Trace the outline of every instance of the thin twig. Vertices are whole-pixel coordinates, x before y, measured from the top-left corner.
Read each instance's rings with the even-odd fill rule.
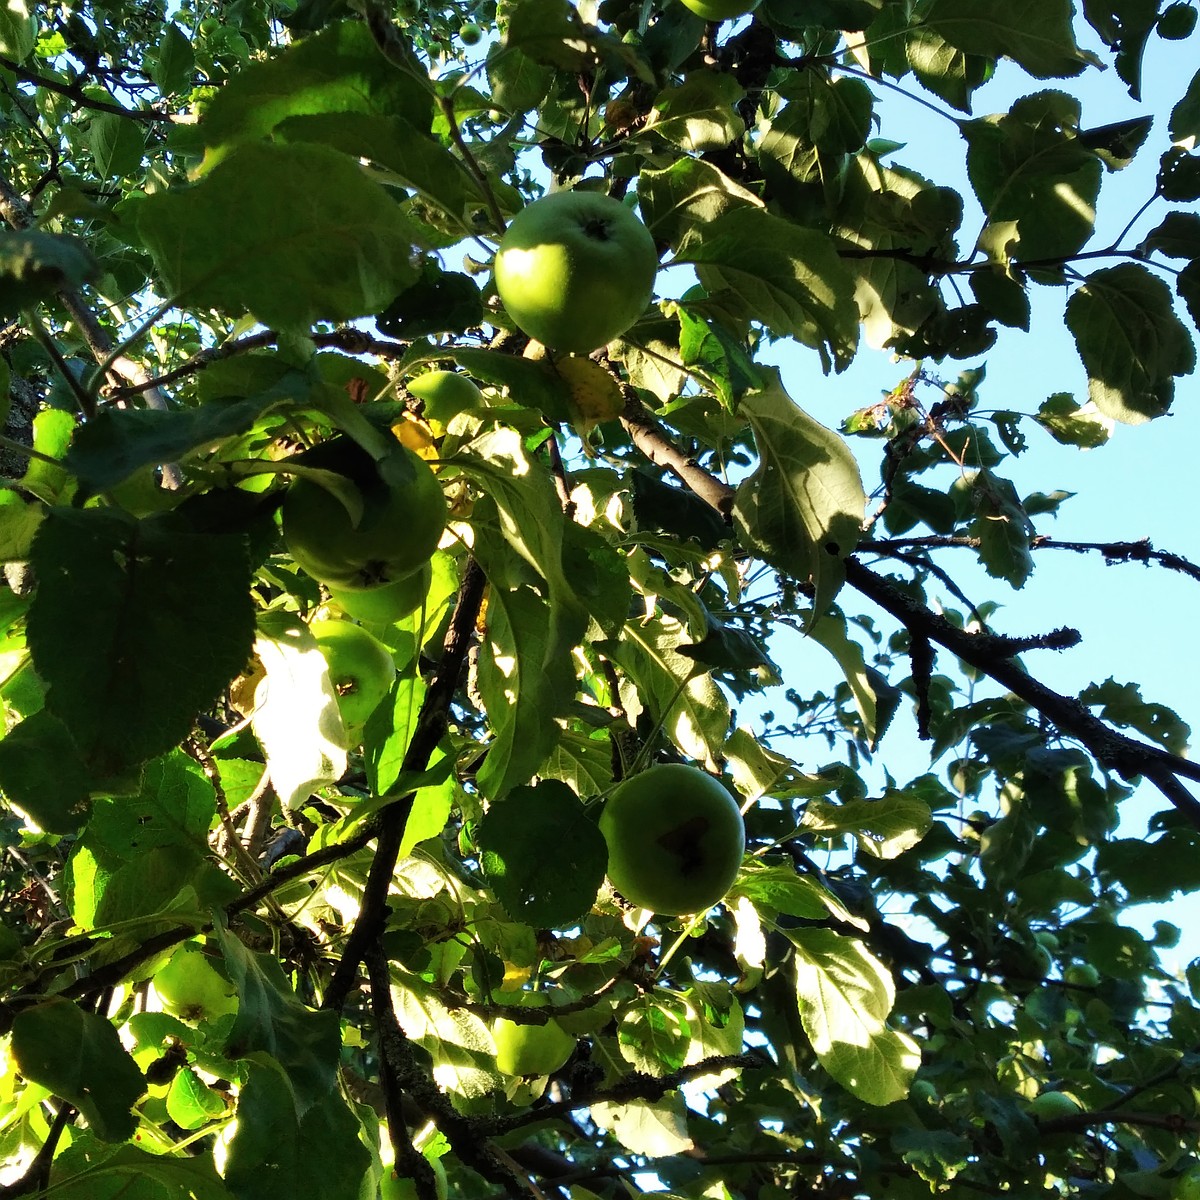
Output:
[[[172,115],[149,109],[135,110],[92,97],[78,84],[68,84],[23,68],[19,63],[0,54],[0,66],[14,74],[21,81],[51,91],[70,99],[80,106],[95,111],[109,113],[137,121],[153,123],[169,122],[173,121]]]

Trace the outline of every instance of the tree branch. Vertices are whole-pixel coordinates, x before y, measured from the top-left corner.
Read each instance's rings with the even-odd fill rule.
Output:
[[[359,967],[367,952],[383,932],[388,911],[387,902],[404,831],[416,794],[411,792],[380,810],[377,825],[377,845],[361,902],[360,911],[324,997],[322,1007],[340,1012],[357,979]],[[450,707],[473,635],[483,596],[485,576],[473,557],[468,562],[446,639],[442,660],[426,693],[411,741],[402,761],[402,773],[424,771],[432,753],[446,730]]]
[[[115,400],[126,399],[152,388],[161,388],[200,372],[213,363],[246,353],[276,345],[280,337],[278,331],[269,330],[202,350],[176,368],[141,383],[130,383],[113,389],[106,395]],[[358,329],[348,327],[311,334],[311,340],[318,348],[331,347],[352,354],[372,354],[385,360],[401,358],[408,347],[403,343],[380,339]]]
[[[845,562],[847,582],[898,619],[912,634],[944,647],[1012,691],[1085,746],[1098,761],[1128,779],[1143,775],[1182,813],[1200,829],[1200,801],[1179,783],[1178,776],[1200,782],[1200,766],[1151,744],[1134,739],[1113,730],[1076,699],[1061,695],[1028,674],[1014,659],[1024,649],[1036,647],[1061,648],[1077,643],[1078,632],[1066,628],[1034,639],[1012,639],[992,634],[974,634],[958,628],[904,593],[890,581],[876,574],[851,556]],[[728,518],[734,491],[685,456],[652,420],[630,388],[622,421],[636,446],[654,462],[673,471],[690,489]],[[863,543],[861,549],[875,549],[880,543]]]
[[[1172,804],[1200,829],[1200,801],[1178,784],[1177,775],[1200,781],[1200,766],[1152,745],[1133,739],[1110,728],[1077,699],[1064,696],[1032,677],[1016,662],[1010,640],[964,631],[905,594],[888,579],[875,573],[851,556],[846,561],[846,582],[897,618],[913,634],[939,644],[1004,686],[1049,718],[1059,729],[1081,742],[1098,761],[1128,778],[1143,776],[1158,787]]]
[[[517,1113],[500,1117],[481,1119],[479,1124],[490,1136],[504,1133],[529,1124],[563,1116],[598,1103],[628,1103],[635,1100],[657,1101],[689,1081],[730,1069],[738,1070],[772,1068],[776,1063],[763,1051],[755,1049],[741,1054],[712,1056],[661,1076],[655,1076],[635,1071],[622,1078],[612,1088],[586,1087],[574,1089],[569,1097]]]
[[[0,66],[14,74],[19,81],[54,92],[68,98],[81,107],[96,111],[110,113],[137,121],[153,123],[172,122],[171,115],[149,109],[133,110],[92,97],[78,83],[68,84],[23,68],[20,64],[4,55],[0,55]]]
[[[668,469],[683,483],[718,512],[726,521],[730,522],[735,490],[715,477],[682,452],[664,433],[631,386],[626,384],[621,387],[626,402],[620,420],[636,447],[655,465]]]
[[[386,1066],[383,1079],[402,1091],[435,1123],[450,1143],[458,1158],[485,1178],[501,1187],[515,1200],[526,1200],[540,1195],[528,1181],[522,1178],[488,1142],[483,1121],[460,1115],[420,1067],[412,1045],[397,1019],[391,995],[391,983],[386,960],[377,944],[366,948],[365,956],[371,981],[372,1005],[378,1024],[379,1051]]]
[[[1157,564],[1200,581],[1200,567],[1182,556],[1170,552],[1155,550],[1149,540],[1105,542],[1083,542],[1062,540],[1038,535],[1030,543],[1030,549],[1058,549],[1080,553],[1099,552],[1111,563],[1132,561]],[[981,540],[975,537],[931,535],[920,537],[860,541],[857,549],[891,557],[902,557],[900,552],[907,549],[978,548]]]

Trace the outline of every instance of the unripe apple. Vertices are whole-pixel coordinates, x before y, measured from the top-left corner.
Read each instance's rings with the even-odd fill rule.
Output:
[[[360,742],[367,719],[390,690],[396,674],[395,664],[389,649],[365,629],[346,620],[315,620],[309,627],[327,663],[330,680],[337,695],[339,710],[352,744]]]
[[[1094,988],[1100,984],[1101,979],[1099,971],[1091,963],[1076,963],[1067,967],[1063,974],[1064,980],[1071,987]]]
[[[521,1076],[543,1076],[551,1074],[564,1065],[575,1049],[576,1041],[551,1018],[544,1025],[519,1024],[501,1017],[494,1022],[492,1030],[497,1049],[497,1067],[504,1075]]]
[[[1037,1120],[1048,1120],[1075,1115],[1082,1111],[1077,1101],[1068,1094],[1058,1091],[1047,1091],[1040,1094],[1028,1103],[1026,1110],[1027,1114]]]
[[[680,0],[684,5],[695,14],[710,22],[717,22],[745,15],[757,8],[761,0],[689,0]]]
[[[386,1168],[380,1184],[381,1200],[417,1200],[416,1182],[409,1177],[398,1175],[393,1168]],[[439,1159],[428,1160],[433,1171],[437,1200],[448,1200],[448,1183],[445,1170]]]
[[[495,263],[495,285],[506,310],[523,332],[555,351],[587,354],[621,335],[641,316],[650,301],[658,264],[655,243],[648,230],[626,205],[601,193],[577,190],[552,193],[532,203],[515,216],[501,240]]]
[[[484,404],[482,394],[477,386],[464,375],[454,371],[436,370],[418,376],[407,383],[407,390],[414,396],[423,401],[423,414],[426,420],[444,427],[459,412],[482,408]]]
[[[426,564],[441,540],[448,509],[439,483],[427,463],[407,448],[398,447],[395,453],[406,456],[412,473],[404,483],[388,483],[369,454],[350,439],[337,437],[301,454],[296,461],[305,466],[323,469],[343,476],[355,485],[362,499],[362,514],[357,523],[338,497],[312,479],[297,477],[287,491],[281,510],[283,534],[290,553],[301,568],[318,581],[342,589],[370,587],[397,580]]]
[[[603,810],[599,824],[609,849],[608,878],[619,893],[635,905],[668,915],[703,912],[720,901],[734,881],[745,850],[744,824],[736,801],[721,783],[697,768],[682,764],[662,764],[629,778],[616,788]]]
[[[238,999],[234,986],[216,967],[200,946],[186,942],[176,950],[168,961],[153,977],[154,987],[161,999],[165,1010],[187,1022],[209,1021],[238,1011]]]
[[[432,570],[429,562],[415,571],[397,580],[370,588],[352,589],[329,588],[331,598],[338,607],[350,617],[369,625],[391,625],[419,609],[431,586]]]

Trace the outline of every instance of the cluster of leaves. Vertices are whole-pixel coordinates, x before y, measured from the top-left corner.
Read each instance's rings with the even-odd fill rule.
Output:
[[[413,1195],[625,1197],[650,1173],[677,1197],[922,1196],[932,1191],[1165,1197],[1191,1185],[1200,1103],[1188,1078],[1200,1038],[1200,973],[1174,978],[1159,964],[1179,930],[1142,937],[1120,919],[1127,905],[1199,886],[1200,813],[1182,720],[1113,679],[1064,698],[1027,671],[1021,655],[1072,643],[1070,630],[1017,639],[988,629],[992,606],[947,612],[933,594],[960,594],[937,551],[969,546],[992,578],[1024,586],[1062,493],[1018,494],[1005,465],[1037,444],[1088,448],[1167,411],[1195,360],[1200,241],[1200,73],[1189,83],[1152,150],[1150,117],[1095,129],[1058,85],[1101,64],[1079,46],[1068,0],[767,0],[744,22],[709,27],[674,0],[361,5],[325,0],[166,5],[72,1],[0,10],[0,302],[3,390],[37,410],[25,460],[0,495],[3,846],[0,971],[7,1064],[0,1101],[5,1196],[360,1200],[407,1184]],[[350,750],[307,623],[330,599],[287,555],[277,518],[299,448],[342,433],[371,448],[393,435],[434,463],[453,515],[420,610],[376,632],[393,653],[397,682]],[[680,290],[590,359],[531,352],[494,297],[487,267],[504,224],[550,178],[633,198]],[[731,892],[713,912],[671,921],[630,911],[606,885],[596,810],[623,775],[674,759],[720,776],[745,805],[748,857]],[[1027,329],[1033,288],[1063,287],[1088,396],[1053,395],[1033,414],[985,408],[981,366],[938,384],[929,363],[979,357],[1003,327]],[[787,340],[824,372],[843,370],[866,345],[913,360],[902,384],[831,431],[797,405],[762,351]],[[964,238],[962,196],[899,162],[903,148],[871,136],[893,88],[920,89],[955,123],[984,225]],[[1191,33],[1188,4],[1089,0],[1083,15],[1136,98],[1146,42]],[[1138,244],[1091,245],[1101,180],[1142,153],[1158,153],[1158,225]],[[769,717],[756,735],[733,706],[775,703],[774,631],[798,627],[828,652],[833,685],[786,693],[798,716],[782,754]],[[552,1015],[577,1046],[552,1077],[513,1078],[497,1068],[494,1019],[542,1024]],[[487,406],[439,423],[404,388],[431,364],[462,370],[483,387]],[[154,981],[186,942],[237,1004],[175,1010]],[[869,768],[902,705],[945,769],[905,781]],[[1167,799],[1149,843],[1116,837],[1118,806],[1142,777]],[[1005,113],[974,116],[973,96],[999,66],[1040,81]],[[1113,558],[1153,558],[1145,545],[1093,547]],[[858,468],[880,446],[871,506]]]

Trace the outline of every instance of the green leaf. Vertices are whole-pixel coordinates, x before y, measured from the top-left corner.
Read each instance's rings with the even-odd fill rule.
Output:
[[[376,318],[376,325],[382,333],[408,341],[434,333],[450,332],[459,333],[482,324],[484,309],[480,291],[469,276],[456,272],[443,271],[434,261],[426,260],[422,265],[419,279],[399,294]]]
[[[1089,396],[1102,414],[1127,424],[1136,424],[1167,413],[1174,397],[1174,377],[1191,373],[1195,365],[1195,349],[1191,338],[1173,310],[1171,296],[1167,286],[1139,264],[1123,264],[1093,273],[1071,297],[1066,306],[1066,322],[1074,336],[1089,377]]]
[[[53,508],[39,528],[31,557],[40,583],[29,614],[28,639],[34,665],[48,687],[47,708],[63,721],[86,758],[98,772],[114,772],[166,751],[186,736],[196,713],[208,706],[248,661],[253,635],[253,605],[249,596],[250,565],[243,537],[193,532],[182,518],[173,515],[137,521],[113,510]]]
[[[973,92],[990,77],[992,65],[986,57],[967,54],[951,44],[935,30],[925,26],[918,26],[909,33],[904,44],[908,62],[921,85],[960,111],[970,112]]]
[[[779,337],[791,337],[819,351],[824,371],[844,369],[853,358],[857,344],[858,315],[852,280],[826,236],[748,206],[728,212],[681,246],[675,262],[695,264],[702,285],[718,303],[741,319],[762,323]]]
[[[22,488],[50,505],[70,499],[74,482],[65,468],[47,460],[63,460],[76,430],[75,414],[59,409],[44,409],[35,416],[33,422],[33,447],[41,457],[30,458],[21,482]]]
[[[744,92],[732,75],[705,70],[689,72],[679,84],[667,88],[655,98],[647,127],[687,153],[697,154],[720,149],[743,135],[746,126],[734,107],[744,96]]]
[[[0,786],[6,798],[20,807],[42,829],[51,833],[67,834],[77,832],[86,821],[90,810],[90,772],[66,726],[50,713],[42,711],[28,717],[9,731],[0,742]]]
[[[372,1158],[362,1141],[363,1129],[334,1084],[298,1118],[294,1108],[289,1076],[274,1065],[253,1065],[238,1095],[237,1130],[229,1144],[225,1178],[230,1191],[241,1200],[294,1200],[301,1180],[305,1197],[314,1200],[360,1200]]]
[[[803,829],[825,837],[847,834],[854,837],[863,852],[879,859],[894,859],[920,842],[933,826],[929,806],[917,796],[905,791],[888,789],[880,798],[850,801],[836,805],[820,799],[813,799],[806,808],[802,824]]]
[[[934,0],[926,12],[923,25],[967,53],[993,58],[1004,56],[1013,59],[1036,78],[1077,76],[1088,64],[1099,64],[1095,56],[1080,49],[1075,41],[1072,26],[1073,7],[1070,0],[973,0],[968,6],[952,0]]]
[[[759,165],[773,192],[789,211],[806,221],[815,208],[843,209],[841,191],[849,157],[861,149],[870,133],[873,99],[869,89],[859,80],[840,78],[832,80],[823,72],[798,72],[779,89],[788,104],[774,114],[757,143]]]
[[[197,183],[150,196],[136,207],[138,229],[159,270],[165,290],[178,302],[224,308],[236,316],[248,309],[262,322],[278,328],[307,329],[318,319],[343,320],[376,312],[418,277],[411,260],[415,233],[387,192],[351,158],[325,146],[250,144],[237,148]]]
[[[320,143],[347,154],[367,159],[396,176],[404,184],[419,191],[468,228],[471,206],[483,208],[484,202],[481,192],[459,161],[436,141],[399,117],[359,113],[327,113],[291,117],[276,129],[276,137],[286,141]]]
[[[152,72],[155,85],[163,94],[172,95],[190,89],[195,63],[195,56],[192,44],[176,23],[171,20],[163,28]]]
[[[700,231],[734,208],[745,207],[761,207],[761,201],[750,191],[734,181],[710,163],[697,158],[683,157],[669,166],[658,170],[642,169],[637,178],[637,192],[640,211],[644,222],[656,238],[677,248],[692,231]]]
[[[503,583],[504,559],[487,552],[479,559],[491,583],[488,607],[488,626],[479,658],[478,687],[488,714],[493,737],[476,782],[483,794],[496,799],[511,788],[528,781],[554,746],[559,731],[556,718],[565,713],[575,692],[575,680],[568,646],[554,627],[550,606],[529,586],[509,590]],[[487,541],[500,541],[493,532]]]
[[[829,651],[841,668],[862,721],[867,742],[873,749],[884,731],[877,723],[877,699],[872,678],[868,670],[861,646],[848,636],[845,616],[833,609],[814,621],[808,631],[809,637]]]
[[[179,1158],[147,1153],[127,1144],[110,1153],[107,1146],[78,1134],[68,1148],[55,1159],[54,1195],[69,1200],[180,1200],[230,1200],[231,1194],[215,1171],[211,1158]]]
[[[784,390],[776,372],[767,388],[744,396],[739,409],[753,429],[760,460],[756,471],[737,488],[733,514],[741,541],[776,568],[815,588],[814,617],[826,611],[845,578],[841,560],[853,549],[860,536],[866,501],[857,466],[844,440],[799,409]]]
[[[488,51],[487,74],[493,100],[498,108],[513,115],[521,114],[537,106],[545,96],[554,77],[553,69],[537,62],[518,48],[495,45]]]
[[[1079,694],[1080,702],[1091,707],[1099,707],[1102,719],[1113,724],[1134,729],[1175,755],[1185,755],[1191,736],[1191,728],[1172,709],[1160,704],[1145,701],[1138,686],[1132,683],[1118,684],[1111,676],[1101,684],[1091,684]]]
[[[337,22],[312,36],[293,42],[281,55],[253,63],[234,74],[220,89],[205,109],[201,128],[208,151],[204,167],[209,168],[237,144],[265,137],[290,117],[330,113],[364,113],[397,118],[427,134],[433,114],[433,95],[419,68],[411,72],[397,69],[380,53],[365,22],[357,20]]]
[[[49,234],[31,230],[2,230],[0,234],[0,311],[11,315],[60,291],[73,290],[97,278],[100,269],[89,247],[82,240],[66,235]]]
[[[614,1136],[630,1153],[655,1158],[687,1153],[695,1147],[687,1129],[687,1108],[683,1096],[677,1093],[663,1100],[652,1103],[640,1100],[617,1103],[597,1103],[592,1105],[592,1113],[595,1120],[605,1127],[611,1128]]]
[[[1200,257],[1189,263],[1178,275],[1176,281],[1177,294],[1185,306],[1194,325],[1200,328]]]
[[[112,922],[138,919],[168,911],[182,896],[191,910],[226,899],[218,893],[233,885],[216,869],[202,866],[208,847],[207,839],[216,814],[215,788],[181,750],[145,765],[139,786],[116,798],[100,797],[94,801],[91,818],[68,860],[69,904],[76,924],[86,929]]]
[[[1096,153],[1110,170],[1121,170],[1130,164],[1147,137],[1153,124],[1153,117],[1139,117],[1081,131],[1079,137],[1081,142]]]
[[[1080,101],[1059,92],[1048,91],[1019,99],[1008,113],[963,123],[962,132],[968,144],[967,166],[971,182],[989,221],[979,241],[995,263],[1006,264],[1009,260],[1067,258],[1079,251],[1092,233],[1102,173],[1101,159],[1078,134]]]
[[[0,496],[0,562],[23,562],[29,559],[33,539],[46,511],[40,503],[22,501],[16,493],[8,492]]]
[[[595,796],[608,789],[613,784],[612,745],[607,733],[592,736],[570,729],[562,732],[556,744],[540,768],[538,774],[543,779],[553,779],[562,781],[578,794],[585,796]]]
[[[591,42],[596,37],[596,29],[585,26],[579,15],[568,0],[521,0],[511,8],[503,45],[506,50],[518,51],[534,62],[573,72],[585,69],[593,58]]]
[[[588,815],[576,792],[557,780],[544,780],[532,787],[516,787],[487,811],[476,832],[484,872],[497,897],[511,918],[537,928],[565,928],[590,911],[604,878],[607,862],[607,847],[598,827]]]
[[[855,276],[855,294],[867,343],[877,348],[893,345],[900,337],[914,333],[939,307],[940,301],[926,273],[907,259],[912,253],[957,257],[952,235],[962,220],[962,199],[949,188],[935,188],[913,171],[884,167],[872,154],[863,151],[847,165],[843,186],[843,196],[833,228],[834,235],[867,252],[861,257],[845,257],[844,264]]]
[[[107,1142],[121,1142],[133,1136],[137,1122],[130,1109],[146,1089],[145,1078],[122,1043],[115,1028],[106,1018],[84,1011],[67,999],[54,998],[18,1013],[12,1025],[12,1051],[19,1073],[77,1107],[96,1136]]]
[[[628,622],[619,642],[597,643],[597,649],[620,667],[628,678],[622,680],[621,698],[626,711],[634,718],[644,708],[685,755],[714,771],[727,734],[730,718],[729,706],[720,688],[681,651],[691,640],[682,626],[672,618]]]
[[[795,947],[797,1000],[804,1029],[822,1066],[845,1088],[865,1103],[882,1106],[904,1098],[921,1060],[920,1048],[909,1036],[886,1027],[885,1022],[894,1002],[894,989],[890,975],[861,942],[824,929],[786,929],[785,933]]]
[[[227,1103],[214,1089],[202,1081],[192,1068],[185,1068],[177,1074],[172,1082],[166,1101],[168,1115],[180,1127],[187,1130],[195,1130],[224,1115]]]
[[[527,454],[517,431],[500,427],[474,440],[467,451],[454,460],[456,466],[474,478],[495,504],[501,538],[546,581],[555,622],[563,623],[564,633],[578,626],[579,635],[587,618],[564,569],[564,515],[551,478],[544,466]],[[474,360],[462,364],[475,374]]]
[[[10,3],[0,7],[0,53],[19,62],[27,58],[32,52],[36,44],[39,25],[36,6],[20,3]]]
[[[465,347],[455,347],[453,358],[477,380],[507,390],[513,403],[540,411],[550,420],[566,422],[570,420],[570,390],[567,384],[548,364],[501,352]]]
[[[290,372],[270,391],[241,401],[211,402],[196,408],[165,410],[106,408],[80,427],[65,457],[63,465],[96,492],[110,489],[146,466],[183,462],[196,451],[209,449],[214,443],[248,432],[265,412],[282,401],[305,397],[311,392],[311,381],[298,372]]]
[[[693,493],[661,481],[644,469],[635,469],[631,475],[634,514],[640,529],[653,529],[668,533],[685,540],[694,540],[703,550],[712,550],[731,537],[731,530],[712,507]]]
[[[769,866],[753,863],[743,869],[729,895],[746,897],[758,908],[773,914],[783,914],[803,920],[822,921],[831,917],[867,929],[866,922],[852,915],[830,890],[810,876],[798,874],[793,868],[784,866]]]
[[[1169,212],[1158,226],[1148,234],[1141,244],[1141,248],[1148,252],[1157,251],[1171,258],[1184,259],[1200,259],[1200,213]]]
[[[1178,144],[1192,143],[1191,149],[1200,137],[1200,70],[1193,75],[1185,93],[1172,110],[1168,126],[1168,134],[1172,141]]]
[[[145,139],[139,124],[133,120],[110,113],[97,113],[91,119],[88,130],[89,145],[99,176],[110,179],[119,179],[134,173],[140,168],[145,149]]]
[[[1106,444],[1114,429],[1114,421],[1100,413],[1095,404],[1089,401],[1086,405],[1079,406],[1069,393],[1057,393],[1043,402],[1034,418],[1048,431],[1055,440],[1065,445],[1074,445],[1084,449],[1093,448]]]
[[[239,999],[238,1013],[224,1051],[229,1058],[247,1058],[287,1073],[288,1111],[293,1121],[306,1119],[309,1113],[321,1114],[323,1102],[338,1094],[336,1081],[340,1044],[339,1021],[336,1012],[310,1010],[295,996],[278,959],[270,954],[252,953],[237,937],[219,928],[218,938]]]
[[[1015,588],[1022,587],[1034,569],[1030,545],[1036,531],[1012,483],[983,470],[964,477],[970,484],[971,500],[975,515],[970,527],[971,535],[979,539],[979,556],[989,575],[1006,580]]]

